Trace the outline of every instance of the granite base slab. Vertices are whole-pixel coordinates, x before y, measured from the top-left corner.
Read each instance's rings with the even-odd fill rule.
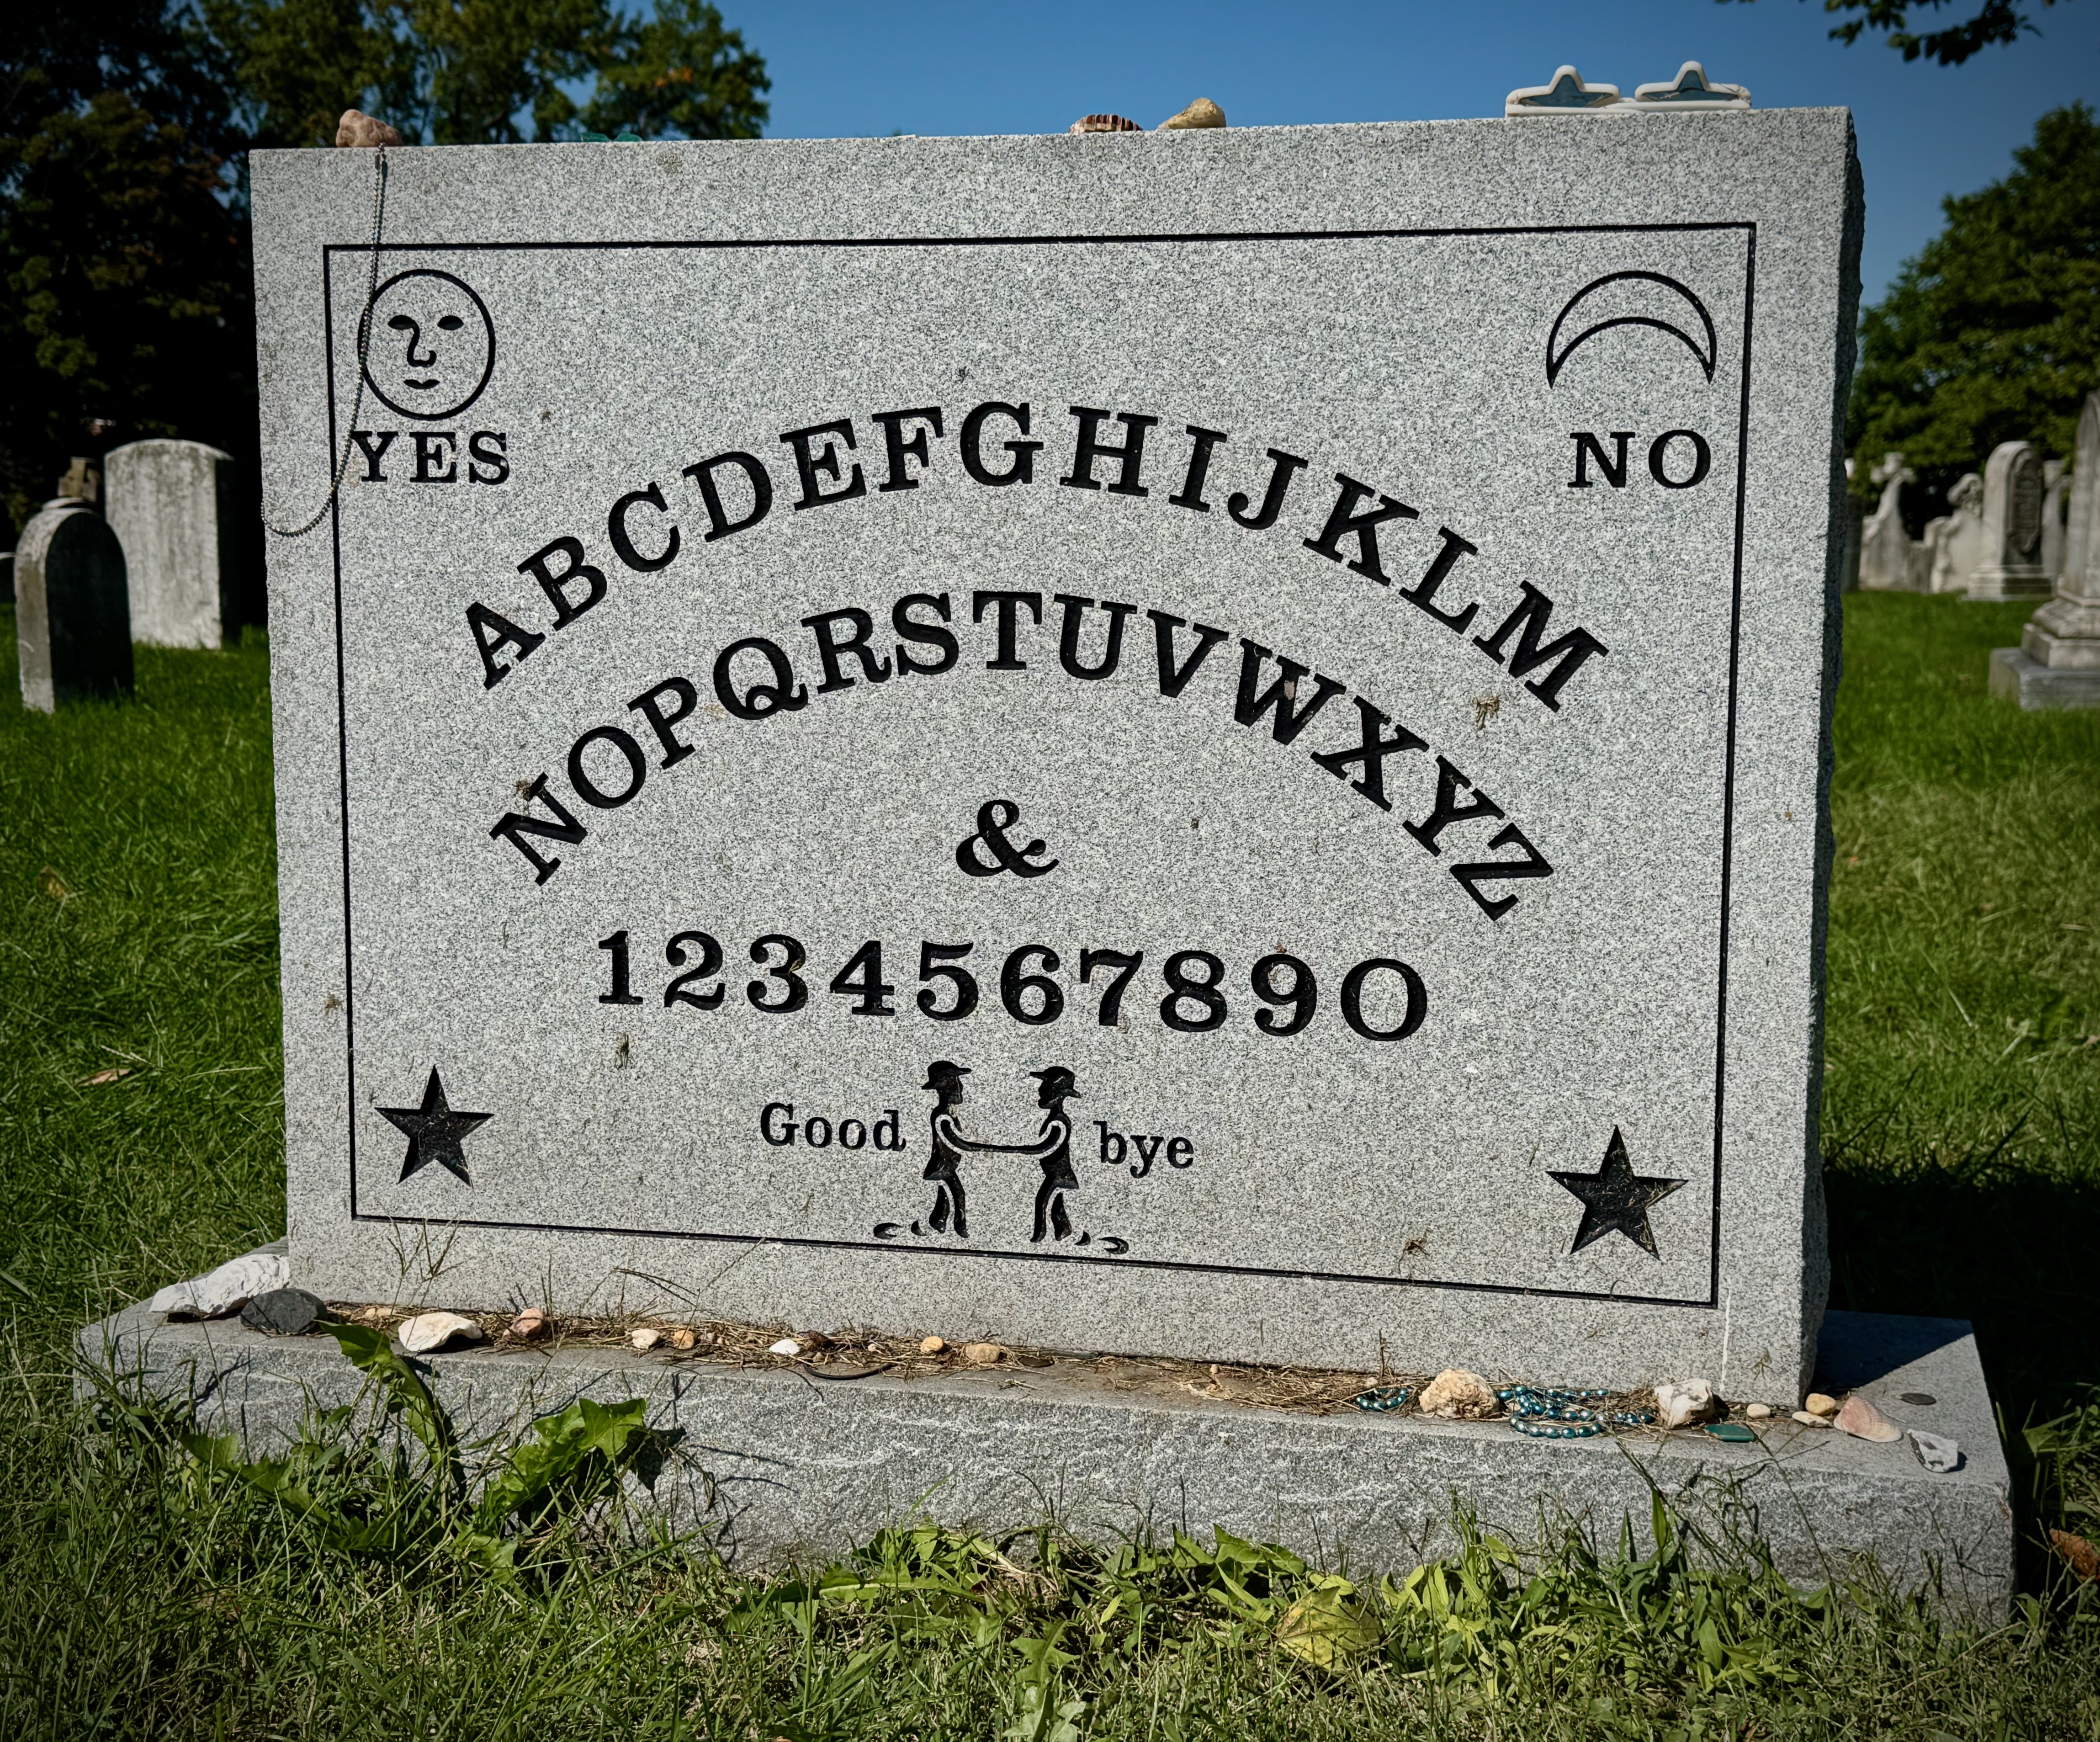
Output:
[[[1520,1436],[1507,1425],[1359,1413],[1292,1413],[1202,1397],[1124,1393],[1092,1361],[1061,1359],[1046,1368],[983,1369],[906,1381],[884,1374],[825,1383],[809,1369],[750,1369],[600,1348],[461,1351],[427,1359],[430,1382],[469,1439],[513,1433],[576,1397],[649,1399],[652,1425],[674,1435],[677,1450],[646,1500],[677,1525],[704,1527],[733,1563],[753,1569],[836,1556],[880,1528],[921,1517],[997,1532],[1051,1517],[1093,1539],[1217,1526],[1355,1572],[1403,1572],[1451,1548],[1454,1498],[1518,1541],[1536,1539],[1540,1521],[1574,1521],[1608,1551],[1626,1519],[1646,1544],[1653,1485],[1708,1530],[1754,1532],[1798,1585],[1821,1585],[1866,1555],[1904,1590],[1936,1587],[1955,1609],[2001,1616],[2012,1596],[2014,1557],[2009,1477],[1972,1333],[1961,1321],[1832,1312],[1825,1321],[1819,1370],[1822,1383],[1865,1394],[1899,1422],[1957,1438],[1964,1458],[1952,1474],[1927,1473],[1906,1441],[1877,1445],[1778,1418],[1754,1444],[1724,1444],[1699,1432],[1546,1442]],[[78,1341],[83,1362],[158,1399],[192,1402],[207,1431],[237,1434],[253,1456],[283,1444],[309,1409],[351,1402],[360,1380],[329,1337],[267,1337],[232,1321],[174,1322],[137,1307],[86,1328]]]
[[[1992,695],[2015,701],[2027,710],[2100,708],[2100,669],[2060,668],[2045,666],[2022,648],[2001,648],[1992,651],[1989,683]]]

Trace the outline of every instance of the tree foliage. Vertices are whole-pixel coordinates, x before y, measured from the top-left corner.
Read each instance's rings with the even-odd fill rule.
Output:
[[[1955,24],[1921,33],[1909,29],[1912,12],[1937,12],[1952,0],[1822,0],[1826,14],[1855,14],[1830,29],[1829,37],[1851,46],[1868,32],[1880,34],[1908,61],[1924,59],[1948,66],[1961,64],[1988,46],[2012,44],[2026,33],[2036,33],[2029,13],[2014,0],[1983,0],[1975,14]],[[2054,7],[2058,0],[2040,0],[2044,7]]]
[[[696,138],[756,138],[768,119],[765,64],[707,0],[654,0],[646,13],[627,10],[628,0],[93,0],[77,9],[19,7],[0,37],[0,393],[10,414],[0,434],[0,495],[16,527],[48,493],[67,459],[150,434],[180,434],[249,456],[254,449],[254,346],[244,154],[250,147],[332,147],[340,114],[352,106],[385,117],[414,143],[556,141],[589,133]]]
[[[2054,456],[2071,457],[2078,412],[2086,394],[2100,386],[2100,127],[2091,108],[2080,103],[2044,115],[2032,143],[2016,151],[2014,173],[1975,193],[1946,199],[1944,230],[1904,266],[1886,298],[1862,317],[1862,359],[1855,381],[1847,430],[1852,452],[1869,463],[1894,449],[1919,466],[1976,470],[1995,444],[2007,439],[2032,439]]]
[[[245,227],[226,196],[227,155],[237,144],[190,25],[154,5],[107,4],[68,13],[44,9],[9,26],[0,59],[0,394],[8,415],[0,434],[0,491],[16,527],[51,493],[68,457],[144,435],[182,434],[224,445],[253,442],[253,416],[233,413],[232,405],[252,401],[252,319]]]

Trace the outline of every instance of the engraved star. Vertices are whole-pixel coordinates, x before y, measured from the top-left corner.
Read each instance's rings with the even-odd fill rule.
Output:
[[[461,1139],[493,1116],[488,1114],[457,1111],[448,1105],[437,1068],[433,1067],[419,1108],[377,1108],[377,1111],[410,1139],[399,1179],[405,1180],[430,1163],[442,1165],[464,1184],[471,1184],[461,1146]]]
[[[1550,1170],[1550,1177],[1584,1202],[1585,1211],[1570,1250],[1571,1255],[1613,1231],[1622,1234],[1653,1256],[1659,1256],[1646,1211],[1686,1183],[1683,1180],[1639,1176],[1633,1172],[1621,1131],[1615,1126],[1602,1166],[1594,1175]]]

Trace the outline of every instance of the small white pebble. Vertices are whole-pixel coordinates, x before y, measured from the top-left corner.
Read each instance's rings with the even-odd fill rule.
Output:
[[[942,1352],[947,1347],[943,1339],[938,1336],[929,1335],[922,1339],[919,1346],[920,1352],[925,1355],[935,1355]]]
[[[655,1347],[663,1339],[663,1333],[655,1327],[643,1326],[631,1331],[629,1339],[632,1347],[638,1351],[646,1351]]]
[[[1833,1429],[1835,1424],[1831,1419],[1806,1410],[1793,1412],[1791,1419],[1808,1427],[1824,1429]]]
[[[768,1352],[778,1356],[790,1357],[798,1356],[802,1352],[800,1344],[792,1338],[784,1338],[770,1345]]]
[[[1753,1403],[1747,1406],[1745,1413],[1749,1419],[1760,1420],[1769,1418],[1773,1413],[1772,1407],[1759,1403]]]

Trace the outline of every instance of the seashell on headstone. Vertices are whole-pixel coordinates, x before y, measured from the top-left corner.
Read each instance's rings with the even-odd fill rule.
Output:
[[[455,1342],[480,1342],[484,1335],[474,1321],[456,1312],[435,1310],[408,1318],[397,1328],[396,1337],[404,1352],[416,1354],[435,1352]]]
[[[1911,1430],[1908,1436],[1920,1461],[1928,1471],[1936,1473],[1951,1473],[1960,1466],[1961,1457],[1958,1443],[1952,1438],[1918,1430]]]
[[[217,1318],[237,1312],[254,1298],[289,1286],[289,1261],[283,1251],[254,1251],[230,1260],[203,1276],[161,1288],[148,1301],[149,1310],[175,1318]]]
[[[60,703],[97,696],[129,696],[133,686],[133,666],[124,552],[108,524],[81,498],[59,498],[47,504],[24,527],[15,553],[22,703],[28,708],[52,713]]]
[[[1110,113],[1096,113],[1084,116],[1074,122],[1069,130],[1073,134],[1107,133],[1142,130],[1137,123],[1122,116]]]
[[[1855,1393],[1846,1399],[1836,1417],[1836,1426],[1848,1435],[1876,1443],[1893,1443],[1902,1437],[1902,1431],[1867,1398]]]
[[[237,626],[240,585],[232,496],[236,462],[230,455],[199,442],[152,439],[112,450],[104,464],[108,521],[124,549],[133,640],[164,646],[218,649]]]

